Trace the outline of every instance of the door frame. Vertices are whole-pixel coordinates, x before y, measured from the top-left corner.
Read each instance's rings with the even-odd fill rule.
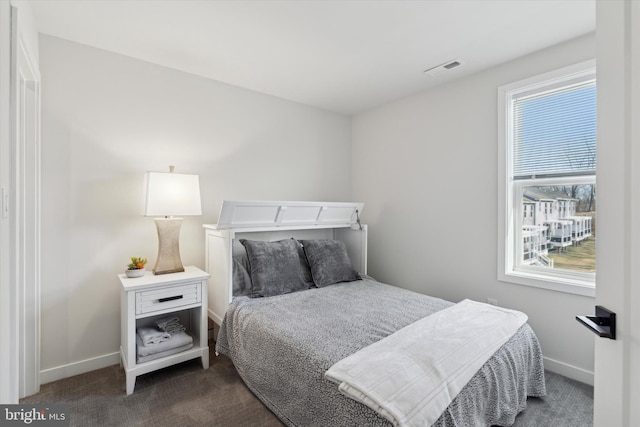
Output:
[[[0,388],[0,403],[18,403],[18,398],[38,393],[40,385],[40,277],[41,266],[40,245],[40,79],[37,48],[33,43],[34,31],[29,22],[30,16],[27,6],[21,4],[17,7],[8,2],[0,2],[0,19],[2,24],[0,32],[0,88],[10,96],[2,97],[0,108],[0,173],[0,250],[2,271],[0,275],[0,337],[2,341],[0,356],[3,372]]]
[[[0,383],[0,403],[17,403],[19,394],[17,369],[18,363],[17,295],[17,289],[10,280],[10,264],[11,255],[9,215],[10,165],[9,156],[11,141],[11,104],[10,97],[4,95],[0,100],[0,344],[0,367],[3,379]],[[6,94],[11,92],[11,22],[12,8],[8,2],[0,1],[0,93]]]
[[[640,3],[633,0],[596,1],[597,32],[598,128],[598,219],[596,303],[617,312],[617,340],[595,338],[594,401],[594,426],[640,426],[640,408],[637,404],[640,400],[640,270],[638,263],[640,256],[640,126],[637,119],[640,115]]]
[[[11,188],[10,207],[10,225],[13,229],[12,250],[14,254],[12,281],[18,286],[19,338],[19,358],[20,398],[37,393],[40,387],[40,298],[41,292],[40,267],[41,263],[40,194],[41,149],[40,144],[40,75],[37,66],[37,54],[31,51],[18,18],[20,11],[16,8],[12,8],[12,24],[14,40],[12,44],[12,68],[15,73],[12,79],[12,121],[13,125],[11,155]]]

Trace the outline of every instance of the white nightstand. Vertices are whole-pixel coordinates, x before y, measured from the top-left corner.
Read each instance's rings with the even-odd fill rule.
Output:
[[[201,358],[203,368],[207,369],[209,365],[207,306],[207,281],[209,274],[193,266],[186,266],[184,272],[153,276],[152,271],[139,278],[128,278],[123,274],[118,275],[121,285],[121,359],[126,375],[126,394],[133,393],[137,376],[178,363],[195,358]],[[136,340],[136,327],[153,325],[156,319],[167,316],[168,312],[178,317],[193,339],[193,347],[182,352],[142,363],[137,363]]]

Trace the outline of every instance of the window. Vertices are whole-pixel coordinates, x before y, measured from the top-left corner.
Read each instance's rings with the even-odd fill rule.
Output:
[[[595,295],[596,143],[596,92],[595,61],[590,61],[499,88],[499,133],[500,145],[499,208],[500,234],[498,275],[499,280],[586,295]]]

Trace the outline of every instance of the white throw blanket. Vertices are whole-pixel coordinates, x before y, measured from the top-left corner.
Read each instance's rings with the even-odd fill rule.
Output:
[[[339,388],[342,393],[370,407],[397,426],[429,426],[433,424],[465,385],[482,366],[526,321],[527,317],[524,313],[468,300],[464,301],[428,316],[361,350],[334,364],[325,374],[327,378],[340,384]]]

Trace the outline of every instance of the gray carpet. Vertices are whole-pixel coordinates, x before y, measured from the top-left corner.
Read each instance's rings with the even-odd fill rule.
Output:
[[[69,405],[70,426],[151,426],[155,427],[212,426],[232,427],[237,426],[282,426],[278,419],[246,388],[229,359],[223,356],[216,357],[212,353],[210,369],[202,370],[199,359],[180,364],[138,377],[134,393],[127,397],[125,393],[125,378],[123,370],[117,365],[43,385],[39,394],[20,400],[25,404],[40,403]],[[547,371],[546,375],[548,395],[544,399],[530,398],[525,411],[518,416],[514,425],[518,427],[554,426],[559,427],[581,427],[592,426],[593,398],[593,388]]]
[[[519,414],[514,425],[518,427],[536,427],[543,426],[566,427],[586,427],[593,426],[593,387],[545,370],[545,375],[547,391],[547,396],[543,398],[528,398],[527,403],[527,408]]]

